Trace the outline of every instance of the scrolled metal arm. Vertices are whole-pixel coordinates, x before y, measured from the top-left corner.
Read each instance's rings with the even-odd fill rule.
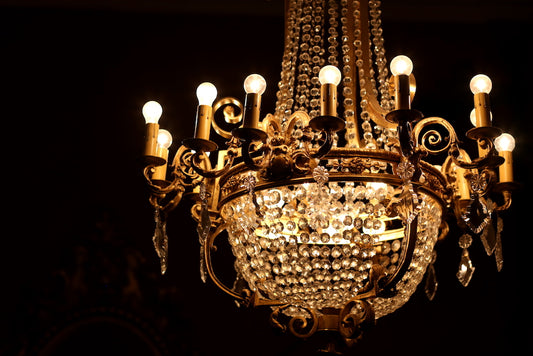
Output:
[[[204,152],[197,152],[193,154],[191,162],[191,166],[194,170],[197,173],[201,176],[205,178],[216,178],[226,173],[231,167],[233,163],[234,159],[237,154],[232,148],[228,152],[228,159],[223,167],[219,169],[206,169],[202,168],[202,164],[206,164],[204,163],[209,159],[206,157]]]

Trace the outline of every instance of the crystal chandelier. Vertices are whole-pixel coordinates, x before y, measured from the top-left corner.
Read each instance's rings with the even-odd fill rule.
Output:
[[[288,0],[286,5],[285,44],[275,112],[260,118],[261,97],[267,86],[262,75],[252,74],[243,82],[246,94],[244,105],[235,98],[224,98],[215,102],[217,91],[212,83],[203,83],[197,88],[198,106],[194,137],[183,140],[172,161],[168,159],[172,136],[157,123],[163,111],[157,102],[149,102],[142,108],[146,123],[145,162],[144,175],[151,192],[150,202],[155,209],[156,227],[153,240],[164,274],[167,267],[168,240],[165,228],[168,214],[186,194],[193,200],[192,215],[196,221],[200,247],[200,274],[204,283],[209,276],[213,282],[242,305],[272,307],[271,322],[303,339],[324,330],[337,332],[349,346],[377,319],[391,313],[405,304],[425,277],[425,292],[431,300],[438,288],[433,265],[436,258],[435,243],[446,237],[449,230],[445,217],[455,216],[455,224],[464,232],[457,240],[463,251],[457,274],[458,281],[467,286],[475,269],[467,253],[473,237],[479,236],[487,253],[495,256],[499,270],[502,266],[501,239],[502,223],[498,213],[510,207],[512,191],[519,185],[513,181],[512,160],[513,138],[492,125],[489,103],[490,79],[481,73],[470,81],[474,102],[471,118],[474,127],[465,134],[478,145],[475,159],[463,149],[452,125],[441,117],[425,117],[411,107],[416,87],[411,59],[397,55],[387,67],[381,23],[380,1],[318,0]],[[214,271],[211,256],[218,237],[227,239],[233,253],[236,279],[231,287],[220,280]],[[212,129],[222,140],[210,137]]]

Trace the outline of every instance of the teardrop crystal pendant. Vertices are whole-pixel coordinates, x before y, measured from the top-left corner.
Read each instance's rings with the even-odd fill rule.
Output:
[[[168,237],[166,231],[166,222],[163,217],[163,214],[159,208],[156,208],[154,216],[155,224],[155,228],[154,235],[152,239],[154,246],[156,252],[160,260],[161,274],[165,274],[167,269],[168,247]]]
[[[434,263],[436,259],[436,251],[433,251],[432,255],[432,259],[431,263],[428,267],[426,274],[426,280],[424,288],[427,298],[431,301],[433,300],[435,296],[437,291],[438,283],[436,276],[436,272],[435,270]]]
[[[465,234],[460,237],[459,242],[459,246],[463,249],[458,271],[456,275],[461,284],[466,287],[469,283],[475,270],[469,255],[468,249],[472,242],[472,238],[469,234]]]
[[[475,270],[475,269],[469,256],[469,255],[467,248],[463,249],[461,260],[459,265],[459,269],[457,273],[457,277],[461,284],[466,287],[469,283]]]

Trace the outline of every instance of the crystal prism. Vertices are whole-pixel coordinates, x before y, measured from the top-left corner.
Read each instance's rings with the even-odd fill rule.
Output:
[[[485,250],[488,256],[492,255],[495,249],[497,241],[496,232],[494,228],[493,223],[489,223],[483,230],[480,236],[482,242]]]
[[[402,186],[402,190],[399,196],[392,201],[391,204],[394,210],[405,224],[410,224],[418,214],[420,212],[421,206],[419,201],[418,196],[414,191],[411,183],[407,183]]]
[[[499,272],[502,270],[503,266],[503,257],[502,248],[501,233],[503,229],[503,221],[498,215],[497,224],[497,229],[496,238],[495,249],[494,251],[497,268]]]
[[[155,224],[156,224],[153,238],[152,239],[156,253],[160,259],[161,274],[165,274],[167,269],[168,247],[168,237],[166,233],[166,223],[161,215],[160,209],[156,208],[155,213]]]
[[[463,286],[467,287],[469,283],[475,270],[475,267],[473,267],[472,262],[469,256],[468,250],[467,249],[463,249],[461,260],[459,265],[459,269],[456,275],[459,280]]]
[[[435,268],[433,262],[428,268],[426,276],[426,280],[424,289],[427,297],[431,302],[433,300],[435,296],[437,291],[438,283],[436,276]]]
[[[203,283],[206,283],[207,281],[207,270],[205,262],[205,253],[203,243],[200,247],[200,276]]]
[[[467,208],[465,212],[461,216],[463,220],[470,229],[476,234],[480,233],[488,224],[492,222],[491,215],[492,211],[488,207],[486,203],[480,199],[474,199]]]

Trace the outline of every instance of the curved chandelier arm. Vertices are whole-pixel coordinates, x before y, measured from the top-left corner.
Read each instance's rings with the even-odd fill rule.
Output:
[[[191,165],[195,172],[203,177],[208,178],[216,178],[228,172],[232,165],[235,157],[237,154],[234,149],[229,149],[227,155],[228,159],[223,167],[219,169],[206,169],[202,168],[206,161],[210,161],[207,156],[206,157],[204,152],[197,152],[192,156]]]
[[[400,259],[401,263],[396,270],[396,272],[388,278],[383,287],[378,293],[381,294],[382,291],[387,294],[393,292],[396,285],[403,277],[407,271],[409,267],[414,251],[416,245],[417,235],[418,219],[417,215],[405,228],[405,233],[406,245],[403,251],[402,255]]]
[[[320,132],[325,135],[325,139],[318,149],[314,149],[310,147],[310,140],[304,140],[304,148],[307,155],[312,158],[321,158],[325,156],[329,153],[333,146],[334,140],[334,132],[325,130]]]
[[[454,163],[461,168],[470,170],[482,168],[487,167],[497,167],[503,163],[504,159],[496,154],[492,140],[485,140],[486,146],[487,144],[488,152],[485,156],[476,158],[470,162],[465,161],[460,158],[461,152],[456,145],[452,146],[449,152],[449,154]]]
[[[204,259],[206,268],[209,275],[211,279],[215,284],[219,288],[234,298],[242,302],[246,302],[246,298],[241,295],[237,293],[231,288],[230,288],[220,281],[216,275],[215,275],[211,259],[211,252],[215,238],[228,227],[226,224],[221,224],[214,232],[209,234],[206,239],[203,245],[204,251]]]
[[[328,154],[331,149],[333,145],[334,139],[334,133],[330,131],[324,131],[324,132],[326,136],[324,143],[320,146],[318,150],[310,155],[313,158],[321,158]]]
[[[260,170],[262,167],[262,163],[258,164],[252,156],[250,150],[251,146],[257,144],[257,141],[253,141],[245,140],[247,141],[243,141],[242,148],[242,156],[243,160],[248,168],[255,171]],[[265,150],[264,147],[266,146],[262,146],[255,152],[261,152]]]

